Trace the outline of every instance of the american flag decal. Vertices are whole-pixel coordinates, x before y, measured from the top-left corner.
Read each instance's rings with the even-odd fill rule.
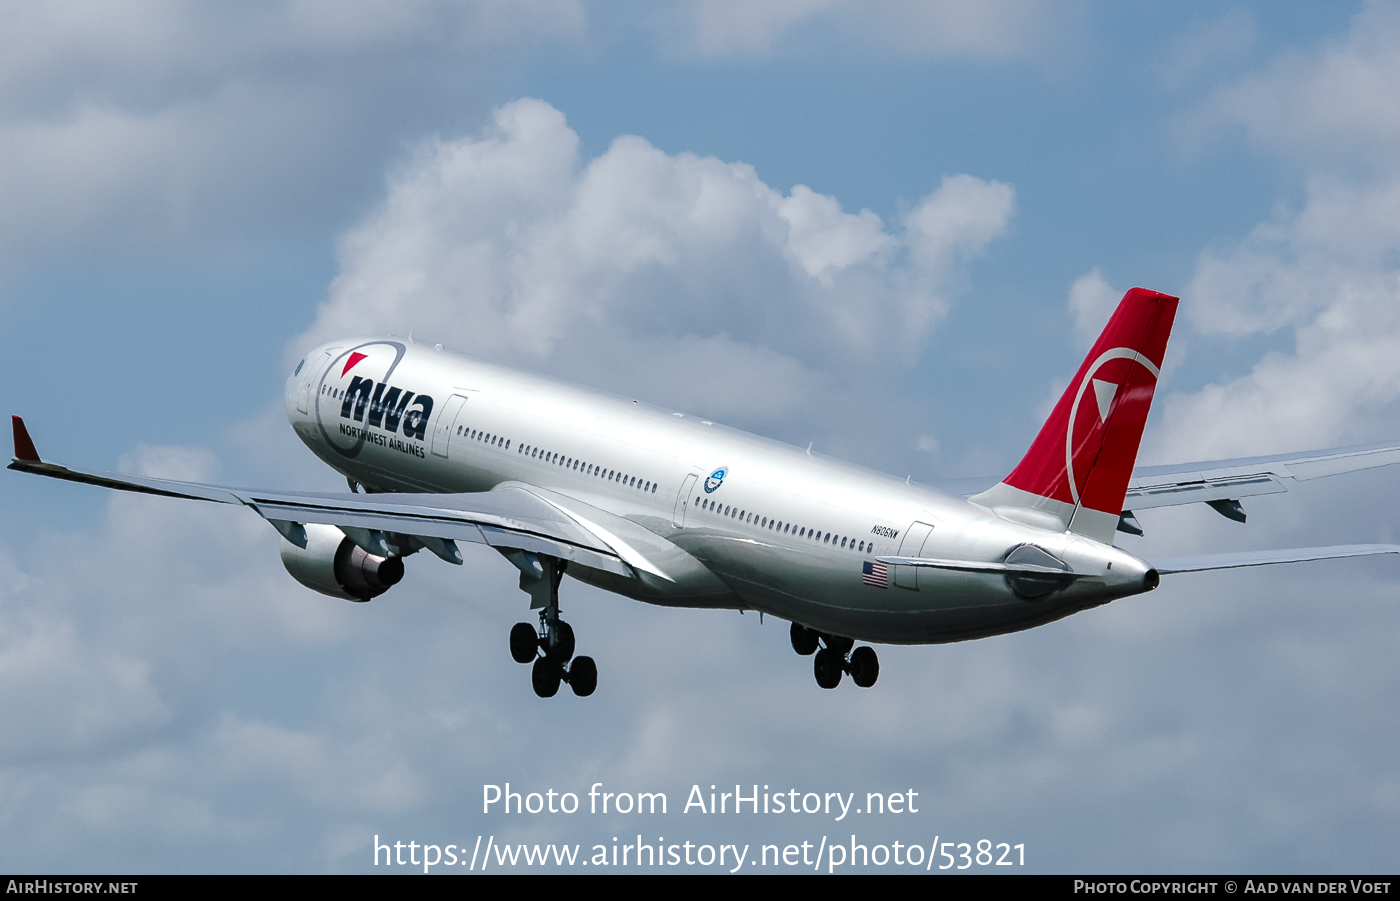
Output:
[[[888,569],[886,564],[876,561],[865,561],[862,566],[862,580],[864,584],[884,589],[888,587]]]

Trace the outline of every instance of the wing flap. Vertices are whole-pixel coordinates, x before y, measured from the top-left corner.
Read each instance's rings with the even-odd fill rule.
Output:
[[[504,488],[495,491],[463,495],[359,494],[333,495],[248,495],[243,501],[265,518],[306,522],[411,535],[416,537],[460,541],[547,555],[625,576],[633,575],[619,554],[603,539],[558,514],[554,508],[520,489]]]
[[[1271,474],[1252,475],[1183,481],[1175,483],[1158,484],[1142,488],[1130,488],[1125,497],[1125,509],[1138,510],[1217,500],[1236,500],[1245,497],[1282,493],[1289,489],[1278,477]]]

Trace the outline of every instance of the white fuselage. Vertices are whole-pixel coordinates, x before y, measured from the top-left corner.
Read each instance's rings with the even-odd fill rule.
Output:
[[[1143,590],[1148,564],[1116,548],[1064,531],[1034,527],[958,498],[694,417],[392,338],[337,341],[311,351],[287,384],[287,414],[298,435],[326,463],[372,492],[481,493],[510,482],[558,499],[591,520],[634,530],[656,546],[668,578],[631,579],[571,564],[568,574],[643,601],[676,606],[721,607],[763,611],[831,634],[892,644],[952,641],[1024,629]],[[1087,577],[1035,601],[1021,597],[1001,574],[882,565],[875,558],[886,555],[995,562],[1021,544],[1036,544]]]

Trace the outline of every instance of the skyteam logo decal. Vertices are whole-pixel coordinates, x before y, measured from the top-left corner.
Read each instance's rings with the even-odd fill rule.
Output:
[[[707,494],[712,493],[718,489],[727,475],[727,467],[720,467],[713,471],[705,481],[704,486],[704,490]]]

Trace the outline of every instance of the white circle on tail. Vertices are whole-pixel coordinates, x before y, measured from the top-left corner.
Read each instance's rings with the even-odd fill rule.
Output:
[[[1066,428],[1066,471],[1072,502],[1077,505],[1080,499],[1074,473],[1073,456],[1073,433],[1079,406],[1087,387],[1094,382],[1093,376],[1102,366],[1115,359],[1128,359],[1139,363],[1151,373],[1154,380],[1160,377],[1159,367],[1135,350],[1125,347],[1117,347],[1106,351],[1098,357],[1086,372],[1078,388],[1070,411]],[[1100,404],[1101,417],[1105,416],[1107,404],[1100,398],[1096,397]]]

